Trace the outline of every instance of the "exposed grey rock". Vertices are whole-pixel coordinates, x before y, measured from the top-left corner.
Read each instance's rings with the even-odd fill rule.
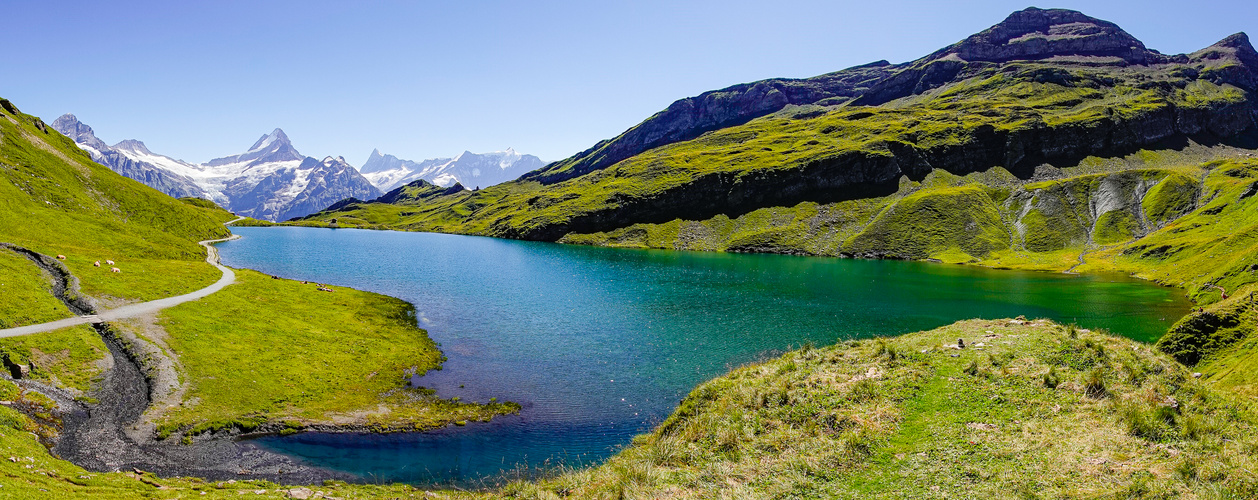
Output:
[[[93,160],[119,173],[175,197],[198,197],[211,199],[227,209],[246,216],[273,221],[306,215],[346,197],[375,198],[382,193],[342,158],[328,158],[322,161],[300,155],[281,128],[263,136],[244,153],[216,159],[204,165],[193,165],[154,153],[140,140],[125,140],[110,147],[95,136],[92,129],[69,113],[55,120],[53,127],[69,137],[92,155]],[[179,170],[188,174],[182,175],[172,170]],[[151,159],[152,163],[136,159]]]
[[[698,137],[704,132],[737,125],[778,111],[789,105],[834,105],[849,102],[862,105],[880,105],[899,98],[920,94],[1008,61],[1050,61],[1076,65],[1121,67],[1192,63],[1215,83],[1229,83],[1253,91],[1258,89],[1252,68],[1258,68],[1258,56],[1243,33],[1234,35],[1203,51],[1189,55],[1167,56],[1152,50],[1113,23],[1068,10],[1031,8],[1013,13],[1001,23],[918,60],[898,65],[883,61],[806,79],[773,79],[734,86],[678,101],[614,138],[597,143],[588,150],[520,177],[550,185],[604,168],[649,149]],[[1164,136],[1167,129],[1190,134],[1205,132],[1220,135],[1254,119],[1244,110],[1228,110],[1217,121],[1191,117],[1177,128],[1172,115],[1167,123],[1151,124],[1138,135],[1145,137]],[[1068,78],[1070,73],[1045,72],[1036,78],[1046,81]],[[1179,110],[1186,115],[1194,110]]]
[[[124,155],[119,149],[129,149],[151,154],[141,141],[127,140],[111,147],[95,136],[92,128],[81,122],[72,114],[64,114],[52,123],[52,128],[72,139],[92,156],[93,160],[124,176],[135,180],[173,197],[207,197],[205,191],[193,180],[170,171],[154,164],[135,160]]]
[[[30,368],[26,365],[16,362],[12,360],[9,353],[5,352],[0,357],[4,367],[13,379],[24,379],[30,376]]]
[[[1060,56],[1076,56],[1117,58],[1129,64],[1144,64],[1167,61],[1167,57],[1146,48],[1143,43],[1113,23],[1097,19],[1072,10],[1030,8],[1013,13],[1000,23],[930,56],[928,60],[940,59],[953,55],[964,61],[1003,62],[1013,60],[1034,60]]]
[[[108,145],[96,137],[91,127],[79,121],[75,115],[71,114],[64,114],[58,118],[52,123],[52,127],[59,132],[73,140],[81,146],[88,146],[94,149],[101,150],[109,149]]]
[[[282,169],[254,184],[244,177],[229,182],[224,192],[231,200],[231,207],[237,214],[265,220],[280,221],[315,213],[340,200],[353,197],[371,199],[380,195],[380,191],[369,183],[359,172],[341,157],[328,157],[321,161],[307,156],[298,167],[291,169]],[[303,177],[305,184],[297,195],[290,199],[277,198],[276,194],[301,181]]]

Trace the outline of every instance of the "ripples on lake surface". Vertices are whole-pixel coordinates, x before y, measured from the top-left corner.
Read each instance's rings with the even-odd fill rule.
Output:
[[[807,342],[822,346],[841,340],[920,331],[968,318],[1045,317],[1090,328],[1104,328],[1138,340],[1153,341],[1190,307],[1179,291],[1117,275],[1069,275],[923,263],[765,255],[607,249],[440,234],[282,227],[232,229],[244,238],[218,245],[224,263],[293,279],[323,282],[391,295],[415,304],[419,321],[449,358],[442,369],[417,378],[417,384],[437,389],[439,395],[483,402],[492,397],[522,403],[522,415],[428,433],[378,436],[311,433],[254,440],[260,446],[300,458],[307,463],[357,474],[366,480],[469,484],[530,468],[597,463],[667,416],[695,385],[740,365]]]

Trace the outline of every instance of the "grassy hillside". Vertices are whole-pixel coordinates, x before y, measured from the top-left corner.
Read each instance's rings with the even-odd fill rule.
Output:
[[[1246,498],[1258,494],[1253,450],[1258,444],[1258,421],[1247,405],[1197,379],[1172,359],[1136,342],[1045,322],[969,320],[927,332],[790,352],[775,360],[742,368],[695,388],[670,418],[602,466],[536,484],[516,483],[504,491],[523,498],[941,498]],[[967,348],[954,349],[960,337]]]
[[[317,285],[277,279],[244,269],[237,273],[239,282],[203,300],[178,306],[159,315],[156,330],[164,334],[164,344],[172,351],[190,384],[178,407],[165,411],[157,419],[159,435],[166,437],[178,431],[190,435],[231,427],[249,431],[271,422],[295,430],[314,424],[340,424],[385,430],[426,429],[460,421],[489,420],[493,415],[517,412],[520,406],[508,403],[469,404],[437,399],[423,389],[408,387],[408,375],[441,367],[441,354],[425,332],[417,327],[412,305],[398,299],[336,286],[331,293],[317,290]]]
[[[907,65],[870,67],[841,99],[791,106],[701,131],[694,127],[614,161],[615,140],[592,147],[586,160],[559,163],[551,177],[509,183],[471,192],[411,184],[375,202],[345,202],[298,224],[453,232],[608,246],[916,259],[1061,271],[1118,270],[1182,288],[1204,308],[1180,320],[1156,347],[1038,320],[966,321],[928,332],[795,351],[702,384],[665,422],[601,466],[481,494],[333,484],[312,488],[337,497],[508,496],[532,498],[991,497],[1258,497],[1256,417],[1251,402],[1258,393],[1258,321],[1251,293],[1258,289],[1258,163],[1249,147],[1255,115],[1254,51],[1240,34],[1198,53],[1167,57],[1120,45],[1120,55],[964,60],[962,43]],[[406,374],[438,365],[439,355],[402,302],[353,290],[315,291],[312,286],[242,271],[240,282],[203,301],[118,326],[162,389],[147,422],[158,436],[186,439],[222,429],[291,431],[325,424],[416,429],[515,410],[513,404],[480,406],[443,401],[401,383]],[[5,102],[0,140],[0,240],[66,258],[66,265],[83,280],[83,291],[112,303],[160,297],[203,286],[218,277],[194,241],[226,235],[221,223],[234,217],[204,200],[172,200],[94,164],[69,141]],[[25,415],[0,406],[0,446],[12,459],[0,461],[0,495],[74,497],[289,496],[289,489],[263,482],[214,483],[158,478],[142,472],[93,474],[49,456],[37,440],[54,432],[47,397],[0,382],[0,393]],[[5,341],[0,348],[37,366],[34,377],[89,394],[105,352],[87,329],[77,329]],[[10,325],[62,317],[38,268],[0,251],[1,288],[32,306],[0,308]],[[104,273],[93,261],[116,259],[124,273]],[[966,40],[982,45],[1005,29],[999,26]],[[619,137],[651,135],[644,126]]]
[[[67,308],[53,295],[50,276],[46,276],[42,270],[27,258],[13,251],[0,247],[0,295],[6,298],[0,302],[0,328],[8,328],[57,320],[71,316]]]
[[[1118,270],[1186,289],[1192,298],[1208,304],[1222,297],[1217,287],[1230,291],[1258,280],[1253,266],[1258,263],[1258,204],[1252,194],[1258,179],[1258,162],[1241,151],[1203,150],[1198,153],[1217,155],[1220,159],[1197,164],[1156,163],[1158,168],[1109,163],[1112,173],[1089,173],[1048,181],[1023,183],[1000,171],[963,177],[937,172],[920,183],[908,183],[891,196],[828,204],[804,203],[788,208],[761,209],[733,219],[722,216],[700,221],[678,220],[660,224],[637,224],[611,232],[566,236],[562,242],[609,246],[726,251],[753,251],[812,255],[889,257],[1061,271]]]
[[[30,378],[63,388],[88,401],[93,399],[89,395],[94,385],[105,372],[111,361],[106,346],[97,332],[89,326],[83,325],[35,335],[0,339],[0,352],[8,354],[13,362],[31,367]]]
[[[967,320],[928,332],[793,351],[767,362],[746,366],[695,388],[670,418],[603,465],[537,482],[517,482],[495,491],[472,493],[454,491],[422,492],[403,485],[386,486],[330,484],[304,488],[344,498],[659,498],[762,498],[769,497],[880,498],[991,497],[1245,498],[1258,494],[1254,448],[1258,445],[1258,416],[1228,393],[1195,378],[1182,365],[1142,343],[1038,320]],[[6,494],[37,494],[47,498],[71,498],[88,494],[102,498],[179,498],[188,495],[235,498],[241,492],[266,498],[284,498],[296,487],[253,481],[207,483],[194,479],[166,479],[135,473],[89,473],[46,455],[27,429],[35,426],[28,418],[0,407],[0,447],[17,461],[0,460]],[[954,349],[959,337],[967,348]]]
[[[222,226],[226,212],[185,204],[132,180],[127,179],[94,162],[69,139],[47,127],[39,118],[10,111],[11,103],[0,115],[0,241],[24,247],[48,255],[67,255],[66,265],[81,279],[84,293],[103,299],[146,300],[187,292],[207,285],[219,278],[216,270],[202,263],[206,253],[195,241],[228,236],[229,232]],[[94,267],[93,262],[116,260],[122,273],[110,273],[108,266]]]

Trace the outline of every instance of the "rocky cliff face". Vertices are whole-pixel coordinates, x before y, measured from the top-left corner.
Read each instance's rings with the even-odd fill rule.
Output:
[[[1069,167],[1090,156],[1119,157],[1144,149],[1174,149],[1189,143],[1258,145],[1258,95],[1258,54],[1241,33],[1192,54],[1165,56],[1147,48],[1113,24],[1070,11],[1026,9],[987,30],[906,65],[874,65],[829,75],[848,82],[847,95],[835,96],[824,88],[805,95],[809,99],[831,95],[794,110],[781,110],[755,120],[749,118],[790,103],[794,90],[766,81],[684,99],[613,140],[521,178],[542,184],[520,184],[425,200],[421,211],[407,210],[404,222],[363,219],[379,225],[551,241],[570,235],[608,232],[638,224],[663,224],[677,220],[734,219],[759,209],[876,198],[897,192],[902,180],[919,181],[935,170],[963,176],[1002,167],[1024,181],[1043,165]],[[1104,235],[1116,237],[1144,227],[1148,221],[1129,218],[1090,222],[1114,229]],[[974,198],[954,197],[942,205],[982,207]],[[1046,194],[1033,209],[1047,212],[1055,202]],[[743,120],[688,140],[674,140]],[[1102,202],[1097,213],[1119,213]]]
[[[1174,65],[1185,65],[1199,70],[1212,64],[1206,56],[1247,64],[1249,70],[1215,79],[1215,83],[1230,83],[1253,91],[1252,71],[1257,65],[1244,59],[1253,50],[1244,34],[1234,35],[1210,48],[1194,54],[1168,56],[1146,48],[1144,44],[1114,24],[1070,10],[1029,8],[1012,14],[1001,23],[923,58],[907,64],[896,73],[876,83],[865,93],[853,100],[859,105],[879,105],[894,100],[924,93],[962,79],[974,77],[1011,61],[1037,61],[1063,68],[1109,69],[1114,72],[1138,72],[1159,73]]]
[[[765,206],[790,206],[803,201],[823,202],[884,194],[895,189],[894,182],[903,175],[917,180],[936,167],[959,175],[1002,165],[1020,175],[1027,175],[1034,166],[1044,162],[1072,162],[1089,155],[1121,154],[1185,137],[1203,137],[1208,141],[1237,137],[1254,130],[1258,115],[1254,82],[1258,80],[1258,55],[1244,34],[1233,35],[1206,49],[1190,55],[1165,56],[1151,50],[1116,26],[1072,11],[1030,9],[1015,13],[1000,24],[908,65],[881,79],[853,100],[853,104],[876,105],[969,81],[995,77],[1081,89],[1106,89],[1120,82],[1170,95],[1198,80],[1239,89],[1235,97],[1198,105],[1187,103],[1101,111],[1104,115],[1084,121],[1053,123],[1029,113],[1030,123],[1015,127],[977,127],[963,142],[925,147],[911,142],[887,142],[882,151],[856,151],[820,158],[791,169],[770,169],[758,173],[750,183],[742,172],[713,173],[654,196],[619,200],[614,207],[574,215],[557,224],[495,226],[501,235],[517,238],[551,240],[570,232],[586,233],[603,231],[639,222],[662,222],[680,217],[701,219],[721,214],[736,215]],[[542,179],[554,166],[525,178]]]
[[[56,119],[52,124],[53,128],[70,138],[82,147],[85,146],[99,150],[104,150],[110,147],[94,135],[93,129],[89,126],[79,121],[75,115],[71,114],[64,114]]]
[[[890,75],[899,67],[883,60],[808,79],[773,79],[738,85],[680,100],[617,137],[600,143],[570,158],[526,174],[520,178],[550,184],[577,177],[609,166],[624,159],[658,146],[691,139],[709,131],[742,124],[756,118],[776,112],[790,105],[816,104],[838,105],[862,94],[874,83]]]
[[[930,147],[894,142],[887,143],[879,150],[858,150],[821,158],[787,169],[766,169],[749,178],[742,172],[719,172],[698,176],[692,181],[649,197],[623,197],[612,207],[572,215],[553,224],[495,225],[492,234],[511,238],[554,241],[569,233],[595,233],[639,223],[660,223],[678,218],[703,219],[722,214],[736,216],[762,207],[789,206],[808,201],[822,203],[887,195],[896,190],[899,178],[922,179],[935,168],[960,175],[984,171],[997,165],[1029,178],[1034,167],[1045,161],[1075,161],[1098,152],[1127,152],[1176,137],[1204,134],[1213,137],[1234,137],[1254,127],[1254,106],[1246,100],[1205,109],[1163,108],[1132,117],[1112,116],[1093,122],[1037,126],[1012,130],[982,127],[965,143]]]
[[[1215,77],[1216,83],[1229,83],[1254,91],[1253,68],[1258,68],[1258,62],[1250,58],[1253,50],[1244,34],[1234,35],[1201,54],[1167,56],[1150,49],[1116,25],[1071,10],[1031,8],[1013,13],[1001,23],[911,63],[893,65],[884,61],[803,80],[774,79],[739,85],[681,100],[613,139],[604,141],[574,156],[521,177],[549,184],[564,181],[611,165],[649,149],[697,137],[705,132],[736,125],[779,111],[789,104],[838,105],[849,101],[860,105],[876,105],[923,93],[1012,61],[1039,61],[1070,67],[1142,67],[1153,71],[1173,63],[1203,66],[1222,60],[1243,62],[1250,70],[1222,69]]]
[[[604,233],[567,235],[565,242],[599,245],[908,259],[950,258],[954,261],[991,258],[994,253],[1010,250],[1042,254],[1066,251],[1076,254],[1092,249],[1114,247],[1155,233],[1200,207],[1207,190],[1198,177],[1175,171],[1139,168],[1048,180],[1024,182],[997,174],[989,185],[937,171],[917,186],[905,185],[894,194],[874,199],[853,200],[826,206],[799,206],[768,209],[736,218],[718,217],[661,224],[638,224]],[[1139,253],[1148,247],[1135,247]]]
[[[1014,60],[1036,60],[1062,56],[1080,58],[1102,58],[1102,62],[1133,64],[1144,64],[1167,62],[1169,58],[1146,48],[1143,43],[1112,23],[1087,16],[1079,12],[1061,9],[1045,9],[1030,8],[1012,14],[1000,23],[930,56],[926,60],[942,59],[954,55],[962,61],[1004,62]]]
[[[81,122],[72,114],[64,114],[51,124],[54,129],[72,139],[91,155],[93,160],[124,176],[138,181],[173,197],[207,197],[205,191],[192,179],[170,171],[157,165],[130,157],[125,153],[138,149],[148,152],[140,141],[125,140],[113,146],[108,145],[95,136],[91,127]]]

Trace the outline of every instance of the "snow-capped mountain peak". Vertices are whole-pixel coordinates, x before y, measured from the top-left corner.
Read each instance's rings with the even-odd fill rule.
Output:
[[[248,149],[247,153],[250,153],[260,151],[274,144],[278,143],[291,146],[291,142],[285,133],[280,128],[276,128],[269,134],[265,134]]]
[[[373,150],[360,171],[371,183],[385,192],[420,179],[445,188],[459,183],[467,187],[486,187],[515,179],[524,173],[544,166],[544,162],[535,156],[520,154],[510,147],[503,151],[476,153],[465,151],[453,158],[436,158],[418,162],[402,159]]]
[[[93,160],[125,176],[136,180],[174,197],[204,197],[209,196],[195,180],[184,174],[190,170],[196,172],[195,168],[182,162],[151,153],[141,142],[132,140],[123,141],[112,147],[95,136],[92,128],[81,122],[72,114],[64,114],[52,123],[53,128],[75,141],[78,146],[88,152]]]
[[[142,141],[132,139],[128,139],[119,142],[111,147],[114,149],[119,150],[125,150],[137,153],[151,155],[153,154]]]
[[[280,128],[276,128],[269,134],[264,135],[259,139],[244,153],[210,160],[207,165],[213,167],[223,166],[231,164],[245,164],[249,165],[287,161],[300,161],[306,157],[296,150],[285,133]]]
[[[278,128],[258,139],[245,153],[215,159],[201,165],[195,165],[151,152],[140,140],[124,140],[111,147],[96,138],[92,129],[68,113],[53,123],[54,128],[72,138],[98,162],[126,176],[177,197],[192,196],[207,198],[238,214],[266,220],[284,220],[316,212],[342,199],[352,197],[370,200],[382,193],[340,156],[318,160],[300,154],[283,131]]]

